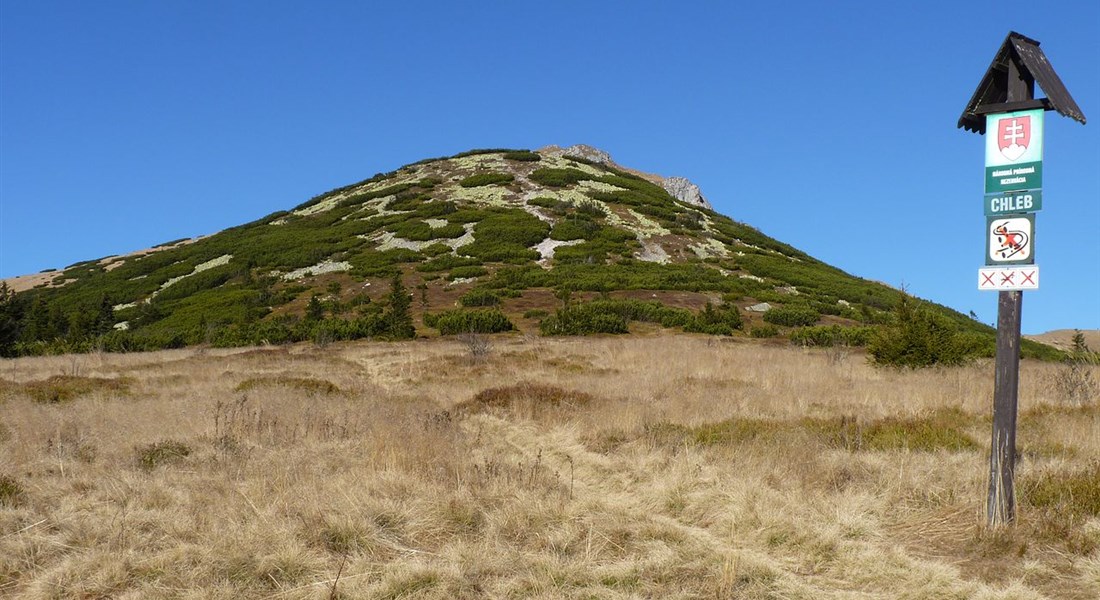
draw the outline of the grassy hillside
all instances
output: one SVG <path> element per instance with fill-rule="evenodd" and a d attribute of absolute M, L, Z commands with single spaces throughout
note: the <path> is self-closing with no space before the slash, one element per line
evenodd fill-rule
<path fill-rule="evenodd" d="M 497 337 L 486 352 L 453 338 L 240 350 L 199 348 L 142 354 L 18 358 L 0 364 L 0 596 L 18 598 L 446 598 L 703 598 L 1079 600 L 1100 598 L 1100 424 L 1096 403 L 1072 404 L 1056 392 L 1067 367 L 1027 360 L 1021 373 L 1016 526 L 993 532 L 982 527 L 988 470 L 991 364 L 920 371 L 871 369 L 860 352 L 797 349 L 784 344 L 682 335 L 587 338 Z"/>
<path fill-rule="evenodd" d="M 318 196 L 295 208 L 202 238 L 172 242 L 150 253 L 85 261 L 56 272 L 33 289 L 0 301 L 0 353 L 14 355 L 100 349 L 121 351 L 178 347 L 200 343 L 229 346 L 309 340 L 321 342 L 364 337 L 402 338 L 411 330 L 392 323 L 411 319 L 419 336 L 460 330 L 541 332 L 549 334 L 622 333 L 642 323 L 722 335 L 795 336 L 816 343 L 839 336 L 851 341 L 867 340 L 867 332 L 794 332 L 801 328 L 819 326 L 865 327 L 889 323 L 904 294 L 889 287 L 849 275 L 755 229 L 707 209 L 679 202 L 653 182 L 610 165 L 548 153 L 514 150 L 483 150 L 415 163 Z M 982 355 L 992 352 L 991 329 L 947 308 L 921 303 L 954 330 L 969 335 L 968 353 Z M 1058 356 L 1052 350 L 1028 341 L 1026 351 L 1032 355 Z M 773 311 L 746 310 L 766 302 Z"/>

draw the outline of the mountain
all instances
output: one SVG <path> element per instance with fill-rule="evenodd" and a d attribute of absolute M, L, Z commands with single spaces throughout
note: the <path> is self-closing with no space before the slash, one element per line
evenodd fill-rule
<path fill-rule="evenodd" d="M 81 262 L 60 270 L 12 280 L 3 300 L 0 347 L 8 355 L 85 349 L 137 350 L 205 343 L 235 345 L 513 330 L 557 334 L 638 332 L 660 327 L 707 333 L 761 337 L 791 336 L 806 343 L 865 342 L 873 326 L 887 322 L 905 294 L 888 286 L 855 277 L 717 212 L 690 181 L 647 174 L 616 164 L 606 152 L 586 146 L 548 147 L 537 150 L 475 150 L 448 157 L 423 160 L 320 195 L 298 206 L 209 236 L 170 242 L 136 253 Z M 982 348 L 991 348 L 991 329 L 948 308 L 921 303 L 958 329 L 983 339 Z"/>

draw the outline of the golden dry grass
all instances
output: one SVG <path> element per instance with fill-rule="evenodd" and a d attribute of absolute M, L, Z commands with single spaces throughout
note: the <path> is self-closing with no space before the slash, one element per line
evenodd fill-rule
<path fill-rule="evenodd" d="M 991 532 L 981 527 L 987 472 L 992 365 L 916 372 L 872 369 L 861 355 L 681 335 L 622 338 L 547 339 L 518 336 L 495 338 L 491 356 L 472 360 L 464 343 L 448 339 L 246 350 L 198 350 L 6 360 L 0 368 L 0 595 L 21 598 L 981 598 L 1097 598 L 1100 592 L 1100 498 L 1100 399 L 1074 406 L 1055 396 L 1061 365 L 1024 363 L 1020 397 L 1019 524 Z M 61 402 L 36 402 L 33 391 L 58 374 L 98 382 Z"/>

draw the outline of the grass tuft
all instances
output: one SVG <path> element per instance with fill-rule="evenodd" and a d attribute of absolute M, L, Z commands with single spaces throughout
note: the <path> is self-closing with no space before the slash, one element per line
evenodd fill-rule
<path fill-rule="evenodd" d="M 13 507 L 18 506 L 22 503 L 25 493 L 24 489 L 20 483 L 13 477 L 5 474 L 0 476 L 0 506 Z"/>
<path fill-rule="evenodd" d="M 305 377 L 279 376 L 250 377 L 238 384 L 234 389 L 239 392 L 244 392 L 263 387 L 286 387 L 304 392 L 309 396 L 341 393 L 339 387 L 327 380 Z"/>
<path fill-rule="evenodd" d="M 181 442 L 172 440 L 167 440 L 139 447 L 137 451 L 137 463 L 143 470 L 150 471 L 162 465 L 175 464 L 180 462 L 192 453 L 191 447 Z"/>
<path fill-rule="evenodd" d="M 34 381 L 23 384 L 22 391 L 36 402 L 47 404 L 66 402 L 97 391 L 124 394 L 128 393 L 132 384 L 132 380 L 125 378 L 109 378 L 89 377 L 73 375 L 56 375 L 41 381 Z"/>
<path fill-rule="evenodd" d="M 549 409 L 570 409 L 586 407 L 594 401 L 594 397 L 588 393 L 566 389 L 556 386 L 534 382 L 523 382 L 513 385 L 488 388 L 477 393 L 472 399 L 462 402 L 456 406 L 456 411 L 473 413 L 490 412 L 505 409 L 525 408 L 534 411 Z"/>

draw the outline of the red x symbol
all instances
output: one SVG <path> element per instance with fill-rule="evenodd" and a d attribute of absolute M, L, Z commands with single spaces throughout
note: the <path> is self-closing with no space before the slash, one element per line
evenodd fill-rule
<path fill-rule="evenodd" d="M 1016 273 L 1013 271 L 1007 271 L 1002 277 L 1001 285 L 1006 283 L 1010 284 L 1014 284 L 1013 278 Z"/>
<path fill-rule="evenodd" d="M 1021 274 L 1024 278 L 1020 285 L 1023 285 L 1028 283 L 1035 284 L 1032 278 L 1036 272 L 1033 271 L 1029 273 L 1021 272 Z"/>
<path fill-rule="evenodd" d="M 996 286 L 993 280 L 993 278 L 996 273 L 995 272 L 991 273 L 980 273 L 984 280 L 979 287 L 984 287 L 987 283 L 991 285 Z"/>

